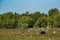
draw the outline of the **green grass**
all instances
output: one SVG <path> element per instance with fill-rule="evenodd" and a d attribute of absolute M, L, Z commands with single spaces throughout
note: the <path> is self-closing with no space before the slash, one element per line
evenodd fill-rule
<path fill-rule="evenodd" d="M 29 30 L 31 29 L 22 29 L 24 30 L 20 29 L 0 29 L 0 40 L 50 40 L 48 39 L 53 40 L 60 40 L 60 28 L 59 31 L 56 27 L 56 29 L 51 29 L 50 28 L 48 32 L 45 33 L 47 34 L 42 35 L 41 36 L 40 31 L 37 27 L 37 29 Z M 54 35 L 53 32 L 55 30 L 56 32 Z"/>

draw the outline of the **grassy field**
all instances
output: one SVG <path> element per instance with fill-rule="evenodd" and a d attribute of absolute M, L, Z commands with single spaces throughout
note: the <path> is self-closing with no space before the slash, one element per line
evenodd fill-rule
<path fill-rule="evenodd" d="M 60 29 L 55 28 L 57 29 L 48 29 L 50 30 L 46 31 L 46 34 L 42 34 L 41 36 L 40 31 L 40 29 L 38 28 L 36 29 L 22 29 L 24 30 L 20 29 L 0 29 L 0 40 L 60 40 Z M 56 31 L 55 35 L 54 33 L 53 35 L 53 31 Z"/>

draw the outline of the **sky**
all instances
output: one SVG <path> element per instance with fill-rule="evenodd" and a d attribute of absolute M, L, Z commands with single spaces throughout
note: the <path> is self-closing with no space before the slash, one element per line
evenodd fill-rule
<path fill-rule="evenodd" d="M 0 14 L 3 13 L 8 12 L 12 12 L 23 13 L 27 11 L 32 12 L 38 11 L 42 13 L 47 13 L 49 9 L 54 8 L 56 8 L 60 10 L 60 6 L 59 3 L 60 5 L 60 0 L 0 0 Z"/>

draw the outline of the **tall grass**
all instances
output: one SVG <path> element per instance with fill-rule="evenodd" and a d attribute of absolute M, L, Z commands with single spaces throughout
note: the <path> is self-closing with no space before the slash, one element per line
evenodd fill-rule
<path fill-rule="evenodd" d="M 29 27 L 28 29 L 22 29 L 24 30 L 18 29 L 0 29 L 0 40 L 60 40 L 60 29 L 55 28 L 57 29 L 50 29 L 45 33 L 47 34 L 40 34 L 40 30 L 38 28 L 36 29 L 32 29 L 32 31 Z M 54 33 L 53 35 L 53 31 L 56 31 L 55 35 Z"/>

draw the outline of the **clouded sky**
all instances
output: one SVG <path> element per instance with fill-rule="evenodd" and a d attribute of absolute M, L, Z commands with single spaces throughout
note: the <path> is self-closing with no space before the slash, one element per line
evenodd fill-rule
<path fill-rule="evenodd" d="M 2 13 L 10 11 L 19 13 L 23 13 L 27 11 L 32 12 L 39 11 L 43 13 L 43 12 L 47 13 L 50 8 L 58 8 L 60 11 L 60 0 L 0 0 L 0 13 Z"/>

